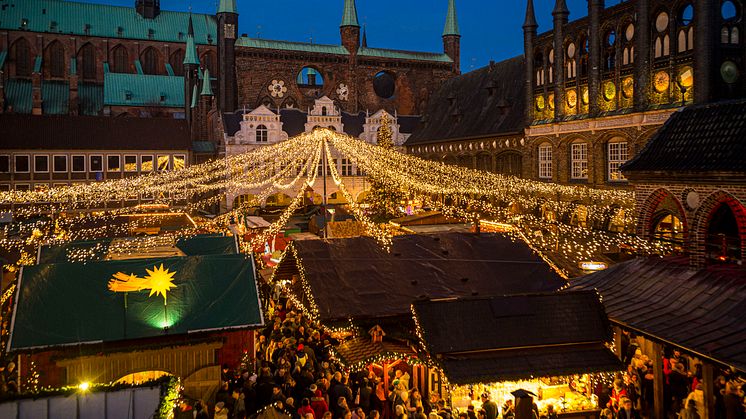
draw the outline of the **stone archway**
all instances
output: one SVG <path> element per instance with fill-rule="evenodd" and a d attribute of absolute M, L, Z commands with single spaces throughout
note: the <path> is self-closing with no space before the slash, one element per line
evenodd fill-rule
<path fill-rule="evenodd" d="M 683 223 L 684 246 L 689 239 L 689 223 L 686 217 L 686 213 L 680 201 L 668 190 L 663 187 L 652 192 L 638 208 L 638 219 L 636 228 L 638 236 L 645 239 L 650 239 L 655 226 L 656 216 L 659 212 L 661 205 L 665 201 L 669 201 L 674 204 L 674 208 L 667 208 L 667 210 L 677 217 Z"/>
<path fill-rule="evenodd" d="M 738 256 L 742 261 L 746 255 L 746 208 L 739 200 L 729 193 L 722 190 L 718 190 L 707 197 L 702 203 L 696 213 L 694 218 L 695 222 L 693 232 L 694 237 L 691 255 L 691 261 L 694 266 L 701 267 L 706 265 L 708 258 L 708 246 L 709 234 L 719 215 L 718 211 L 724 208 L 731 212 L 735 223 L 733 234 L 737 235 L 740 251 Z"/>

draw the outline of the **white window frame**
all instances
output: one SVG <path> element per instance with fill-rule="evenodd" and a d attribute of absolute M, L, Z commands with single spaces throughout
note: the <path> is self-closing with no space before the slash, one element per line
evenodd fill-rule
<path fill-rule="evenodd" d="M 68 173 L 70 168 L 69 161 L 69 156 L 64 154 L 57 154 L 52 156 L 51 167 L 53 173 Z M 65 170 L 61 171 L 56 170 L 56 168 L 55 159 L 59 157 L 64 157 L 65 161 Z"/>
<path fill-rule="evenodd" d="M 0 191 L 6 192 L 12 190 L 12 184 L 8 183 L 3 183 L 1 184 L 0 185 Z"/>
<path fill-rule="evenodd" d="M 36 173 L 49 173 L 50 171 L 50 156 L 47 154 L 35 154 L 32 159 L 33 163 L 33 172 Z M 46 157 L 47 164 L 46 165 L 46 170 L 37 170 L 37 168 L 36 159 L 40 157 Z"/>
<path fill-rule="evenodd" d="M 348 158 L 344 158 L 342 159 L 341 160 L 341 176 L 354 176 L 354 170 L 352 160 Z"/>
<path fill-rule="evenodd" d="M 87 156 L 82 154 L 75 154 L 70 156 L 70 171 L 73 173 L 85 173 L 88 166 L 87 161 Z M 82 157 L 83 161 L 83 169 L 82 171 L 78 170 L 75 170 L 74 166 L 74 159 L 77 157 Z"/>
<path fill-rule="evenodd" d="M 88 160 L 89 164 L 88 167 L 91 172 L 96 173 L 101 173 L 105 172 L 105 166 L 104 156 L 101 154 L 91 154 L 93 155 L 89 155 L 89 159 Z M 95 170 L 91 161 L 91 160 L 96 157 L 100 158 L 101 166 L 100 170 Z"/>
<path fill-rule="evenodd" d="M 176 170 L 176 159 L 182 159 L 184 163 L 183 166 L 185 169 L 187 166 L 187 159 L 185 154 L 173 154 L 171 160 L 171 165 L 173 170 Z"/>
<path fill-rule="evenodd" d="M 146 154 L 148 155 L 141 155 L 139 161 L 140 165 L 139 166 L 141 172 L 145 172 L 146 173 L 155 171 L 157 163 L 156 164 L 155 156 L 151 154 Z M 152 169 L 148 170 L 143 169 L 143 165 L 144 159 L 149 157 L 150 159 Z"/>
<path fill-rule="evenodd" d="M 139 170 L 139 166 L 138 155 L 134 154 L 124 154 L 122 158 L 121 165 L 122 168 L 124 172 L 131 173 L 138 172 Z M 130 158 L 134 157 L 135 166 L 134 170 L 127 170 L 127 161 L 126 161 L 128 157 Z"/>
<path fill-rule="evenodd" d="M 262 124 L 260 124 L 256 127 L 255 132 L 255 142 L 260 143 L 267 143 L 269 139 L 269 129 L 266 125 Z M 264 134 L 260 136 L 260 132 Z M 264 127 L 261 130 L 260 127 Z"/>
<path fill-rule="evenodd" d="M 33 163 L 30 155 L 26 154 L 17 154 L 19 155 L 14 155 L 13 164 L 13 169 L 14 173 L 30 173 L 33 165 Z M 27 163 L 28 169 L 24 171 L 18 170 L 17 167 L 17 159 L 24 157 L 27 159 Z"/>
<path fill-rule="evenodd" d="M 629 146 L 627 141 L 614 141 L 607 144 L 607 178 L 609 182 L 626 182 L 627 180 L 619 170 L 620 166 L 629 160 Z M 619 146 L 623 145 L 623 149 Z"/>
<path fill-rule="evenodd" d="M 120 173 L 123 171 L 122 156 L 118 154 L 107 154 L 106 157 L 106 163 L 105 167 L 107 173 Z M 118 170 L 113 170 L 109 168 L 109 159 L 113 157 L 116 157 L 118 160 L 118 166 L 119 166 Z"/>
<path fill-rule="evenodd" d="M 540 179 L 547 179 L 551 180 L 553 177 L 553 146 L 549 143 L 545 143 L 538 146 L 538 174 Z"/>
<path fill-rule="evenodd" d="M 15 190 L 30 191 L 31 189 L 31 184 L 27 183 L 16 183 L 15 186 Z M 25 187 L 25 189 L 19 189 L 19 187 Z"/>
<path fill-rule="evenodd" d="M 7 154 L 0 154 L 0 158 L 7 157 L 8 161 L 8 171 L 6 172 L 0 172 L 1 173 L 11 173 L 12 171 L 12 162 L 11 155 Z"/>
<path fill-rule="evenodd" d="M 588 180 L 588 144 L 584 142 L 578 142 L 576 143 L 572 143 L 570 152 L 571 156 L 571 178 L 577 180 Z"/>
<path fill-rule="evenodd" d="M 157 154 L 155 158 L 155 163 L 154 170 L 159 172 L 163 172 L 171 170 L 171 156 L 168 154 Z M 160 163 L 161 157 L 165 157 L 168 159 L 166 167 L 163 169 L 160 168 Z"/>

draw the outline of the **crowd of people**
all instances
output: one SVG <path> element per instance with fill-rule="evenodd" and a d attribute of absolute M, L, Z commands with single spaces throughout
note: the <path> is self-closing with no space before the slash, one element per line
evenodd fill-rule
<path fill-rule="evenodd" d="M 664 377 L 663 396 L 664 409 L 670 418 L 689 419 L 705 418 L 705 402 L 702 364 L 696 363 L 676 349 L 667 348 L 660 360 L 654 360 L 643 354 L 636 337 L 632 335 L 623 340 L 622 348 L 624 356 L 623 360 L 627 368 L 626 372 L 617 374 L 611 388 L 606 391 L 602 388 L 599 394 L 599 405 L 605 407 L 601 416 L 606 419 L 638 419 L 642 417 L 653 417 L 655 405 L 654 394 L 654 362 L 661 362 Z M 746 407 L 744 399 L 744 381 L 728 370 L 721 370 L 714 383 L 714 419 L 746 419 Z"/>
<path fill-rule="evenodd" d="M 236 371 L 224 364 L 222 374 L 222 386 L 215 398 L 214 417 L 221 419 L 245 418 L 270 408 L 278 410 L 296 419 L 454 419 L 444 400 L 436 396 L 425 400 L 416 388 L 412 388 L 408 365 L 390 369 L 388 377 L 383 377 L 382 371 L 368 371 L 350 374 L 341 369 L 333 357 L 331 349 L 335 340 L 293 304 L 280 289 L 270 290 L 265 313 L 269 324 L 260 334 L 256 343 L 256 366 L 243 365 Z M 206 405 L 200 402 L 196 409 L 199 418 L 208 413 Z"/>

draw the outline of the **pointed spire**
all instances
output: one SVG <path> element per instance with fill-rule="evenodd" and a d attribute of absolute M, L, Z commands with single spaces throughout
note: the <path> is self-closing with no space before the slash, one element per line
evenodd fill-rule
<path fill-rule="evenodd" d="M 556 0 L 555 6 L 553 12 L 552 11 L 553 16 L 556 15 L 569 15 L 569 10 L 566 3 L 566 0 Z"/>
<path fill-rule="evenodd" d="M 538 28 L 538 22 L 537 24 L 534 8 L 534 4 L 533 0 L 527 0 L 526 15 L 524 23 L 522 28 L 527 29 Z"/>
<path fill-rule="evenodd" d="M 209 69 L 206 68 L 204 71 L 203 78 L 203 86 L 201 94 L 203 96 L 214 96 L 214 95 L 211 84 L 211 80 L 210 76 Z"/>
<path fill-rule="evenodd" d="M 363 25 L 362 45 L 362 47 L 366 48 L 368 47 L 367 40 L 367 34 L 366 25 Z"/>
<path fill-rule="evenodd" d="M 447 13 L 443 36 L 460 36 L 460 32 L 457 17 L 455 2 L 455 0 L 449 0 Z"/>
<path fill-rule="evenodd" d="M 360 27 L 357 13 L 355 0 L 345 0 L 344 7 L 343 16 L 342 20 L 341 27 L 348 26 Z"/>
<path fill-rule="evenodd" d="M 186 50 L 184 59 L 183 64 L 188 65 L 198 65 L 200 64 L 198 56 L 194 39 L 194 34 L 193 23 L 191 13 L 189 16 L 188 32 L 186 44 Z"/>
<path fill-rule="evenodd" d="M 196 84 L 193 88 L 191 107 L 192 108 L 196 108 L 198 104 L 198 89 Z"/>
<path fill-rule="evenodd" d="M 220 0 L 219 7 L 217 12 L 218 14 L 223 13 L 230 13 L 237 14 L 236 0 Z"/>

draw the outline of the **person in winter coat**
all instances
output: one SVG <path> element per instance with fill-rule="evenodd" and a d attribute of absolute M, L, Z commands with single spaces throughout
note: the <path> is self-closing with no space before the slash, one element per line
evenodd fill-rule
<path fill-rule="evenodd" d="M 621 401 L 621 406 L 617 414 L 617 419 L 641 419 L 639 413 L 634 409 L 632 405 L 632 401 L 628 398 L 623 398 Z"/>
<path fill-rule="evenodd" d="M 301 418 L 305 418 L 306 414 L 311 414 L 315 419 L 315 413 L 314 409 L 310 406 L 310 401 L 308 398 L 304 398 L 301 402 L 301 406 L 298 410 L 298 413 Z"/>
<path fill-rule="evenodd" d="M 496 403 L 490 399 L 490 395 L 488 392 L 484 392 L 481 396 L 482 405 L 482 409 L 484 409 L 486 413 L 486 419 L 496 419 L 498 414 L 498 407 Z"/>
<path fill-rule="evenodd" d="M 686 408 L 682 409 L 679 415 L 679 419 L 700 419 L 701 417 L 697 409 L 696 405 L 696 401 L 692 399 L 688 399 L 686 406 Z"/>
<path fill-rule="evenodd" d="M 215 410 L 214 419 L 229 419 L 229 412 L 227 407 L 226 407 L 224 402 L 218 402 L 215 407 Z"/>
<path fill-rule="evenodd" d="M 329 408 L 325 398 L 324 398 L 321 390 L 317 388 L 318 387 L 314 384 L 310 386 L 310 390 L 313 392 L 313 396 L 310 401 L 311 401 L 310 405 L 314 412 L 314 415 L 316 419 L 322 418 L 325 413 L 329 411 Z"/>
<path fill-rule="evenodd" d="M 705 410 L 704 403 L 704 395 L 703 391 L 702 384 L 697 384 L 696 388 L 689 394 L 684 405 L 688 408 L 690 401 L 695 401 L 695 406 L 697 411 L 700 412 L 700 417 Z"/>

